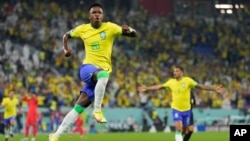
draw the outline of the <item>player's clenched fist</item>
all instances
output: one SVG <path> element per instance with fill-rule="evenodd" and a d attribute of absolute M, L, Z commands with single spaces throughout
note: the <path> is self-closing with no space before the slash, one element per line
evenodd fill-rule
<path fill-rule="evenodd" d="M 71 56 L 72 52 L 70 49 L 64 49 L 64 53 L 66 57 L 67 57 Z"/>

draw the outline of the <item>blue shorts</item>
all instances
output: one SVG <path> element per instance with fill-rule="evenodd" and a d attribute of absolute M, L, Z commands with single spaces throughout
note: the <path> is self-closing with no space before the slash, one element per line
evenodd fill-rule
<path fill-rule="evenodd" d="M 189 126 L 189 124 L 191 116 L 191 110 L 185 111 L 182 112 L 174 109 L 172 109 L 172 114 L 173 120 L 174 122 L 178 121 L 182 121 L 183 126 Z"/>
<path fill-rule="evenodd" d="M 85 86 L 82 88 L 80 92 L 82 93 L 86 93 L 91 101 L 93 102 L 94 100 L 94 91 L 96 83 L 92 82 L 92 77 L 93 73 L 97 71 L 97 70 L 101 70 L 101 69 L 93 65 L 89 64 L 83 64 L 82 66 L 81 64 L 80 71 L 80 76 L 81 80 L 85 82 Z"/>
<path fill-rule="evenodd" d="M 15 120 L 16 119 L 14 115 L 13 117 L 12 117 L 5 119 L 4 120 L 4 124 L 6 125 L 10 125 L 12 120 Z"/>

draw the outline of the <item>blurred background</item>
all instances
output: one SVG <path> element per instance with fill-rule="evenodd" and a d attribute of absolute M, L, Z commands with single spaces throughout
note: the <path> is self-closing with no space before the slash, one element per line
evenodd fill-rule
<path fill-rule="evenodd" d="M 245 0 L 114 0 L 96 0 L 104 6 L 105 21 L 111 21 L 120 25 L 127 24 L 136 29 L 139 35 L 138 39 L 131 39 L 119 37 L 115 42 L 112 55 L 113 69 L 103 103 L 104 112 L 109 122 L 102 128 L 95 127 L 95 121 L 88 117 L 93 113 L 91 107 L 82 115 L 86 123 L 84 127 L 92 132 L 141 131 L 150 132 L 161 131 L 172 132 L 172 122 L 170 106 L 171 95 L 165 90 L 154 92 L 138 93 L 136 89 L 140 84 L 150 85 L 164 83 L 171 75 L 172 66 L 178 64 L 184 67 L 186 73 L 200 83 L 216 86 L 221 83 L 228 91 L 226 96 L 222 97 L 212 92 L 194 90 L 196 101 L 196 106 L 194 110 L 194 118 L 197 131 L 212 130 L 228 130 L 228 124 L 250 124 L 250 50 L 249 46 L 250 38 L 250 1 Z M 41 116 L 39 120 L 39 132 L 51 132 L 59 125 L 63 117 L 72 107 L 79 94 L 79 91 L 84 84 L 79 80 L 78 69 L 85 54 L 83 44 L 80 40 L 70 40 L 69 46 L 73 51 L 73 56 L 65 59 L 62 48 L 62 38 L 63 34 L 81 23 L 88 23 L 88 7 L 95 1 L 91 0 L 0 0 L 0 101 L 11 90 L 15 90 L 16 97 L 20 98 L 31 89 L 36 92 L 39 100 L 39 112 Z M 22 102 L 22 110 L 18 115 L 20 121 L 16 128 L 16 132 L 22 132 L 27 109 L 27 104 Z"/>

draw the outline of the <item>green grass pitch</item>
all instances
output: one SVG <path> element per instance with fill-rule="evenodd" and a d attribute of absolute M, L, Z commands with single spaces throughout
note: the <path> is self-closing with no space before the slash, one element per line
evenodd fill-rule
<path fill-rule="evenodd" d="M 174 133 L 99 133 L 97 134 L 86 134 L 84 138 L 80 138 L 80 136 L 79 135 L 75 135 L 71 136 L 72 135 L 66 134 L 62 135 L 62 136 L 59 141 L 174 141 Z M 194 133 L 190 141 L 229 141 L 229 133 L 227 132 L 205 132 L 201 133 Z M 38 134 L 36 141 L 48 141 L 48 135 L 46 134 Z M 20 135 L 15 135 L 14 140 L 15 141 L 20 141 L 23 137 L 23 135 L 19 134 Z M 0 134 L 0 141 L 4 141 L 4 136 Z"/>

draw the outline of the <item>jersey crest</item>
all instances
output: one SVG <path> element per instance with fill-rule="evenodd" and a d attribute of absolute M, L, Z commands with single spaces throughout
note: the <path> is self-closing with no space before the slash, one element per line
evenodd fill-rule
<path fill-rule="evenodd" d="M 106 32 L 104 31 L 100 33 L 100 38 L 102 39 L 106 39 Z"/>
<path fill-rule="evenodd" d="M 182 83 L 182 87 L 185 88 L 186 87 L 186 83 Z"/>

